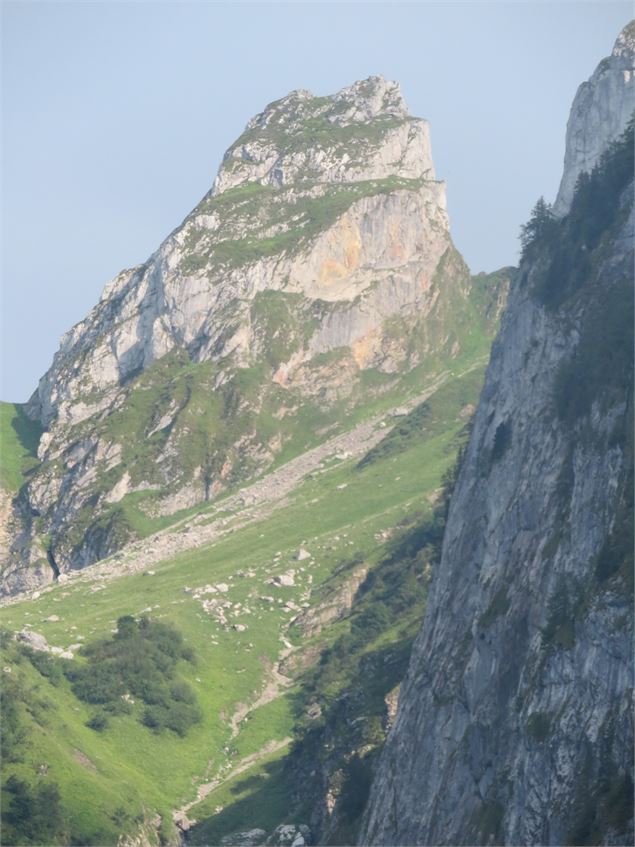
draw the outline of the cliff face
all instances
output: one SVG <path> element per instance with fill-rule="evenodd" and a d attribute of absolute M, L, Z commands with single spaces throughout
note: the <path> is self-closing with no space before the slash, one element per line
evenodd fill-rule
<path fill-rule="evenodd" d="M 30 403 L 30 414 L 45 426 L 38 453 L 40 464 L 20 494 L 16 508 L 22 528 L 5 569 L 5 591 L 31 584 L 24 575 L 36 573 L 47 548 L 60 570 L 84 566 L 111 553 L 150 524 L 206 500 L 267 468 L 277 456 L 296 453 L 346 421 L 347 414 L 389 390 L 397 391 L 402 377 L 420 367 L 430 372 L 465 351 L 476 316 L 467 268 L 450 242 L 444 184 L 434 178 L 427 121 L 409 116 L 397 84 L 374 76 L 327 98 L 296 90 L 254 118 L 225 156 L 212 190 L 144 265 L 123 272 L 107 285 L 98 306 L 63 337 L 59 350 Z"/>
<path fill-rule="evenodd" d="M 400 697 L 399 710 L 374 782 L 361 837 L 362 844 L 631 844 L 633 836 L 632 630 L 633 296 L 632 133 L 566 203 L 568 215 L 550 222 L 526 250 L 493 351 L 471 438 L 451 504 L 440 563 Z M 605 150 L 612 136 L 581 138 L 573 130 L 580 93 L 569 124 L 567 168 L 581 168 L 577 150 Z M 605 82 L 601 73 L 584 95 L 599 103 Z M 616 44 L 623 50 L 633 30 L 629 25 Z M 594 122 L 583 124 L 593 134 Z"/>
<path fill-rule="evenodd" d="M 619 136 L 625 129 L 635 110 L 635 21 L 625 27 L 616 40 L 612 53 L 600 63 L 589 80 L 581 84 L 574 99 L 567 127 L 564 168 L 563 176 L 554 206 L 556 214 L 566 214 L 571 204 L 577 179 L 581 172 L 590 172 L 598 162 L 608 143 Z"/>
<path fill-rule="evenodd" d="M 96 309 L 64 336 L 51 368 L 42 379 L 33 401 L 33 409 L 45 424 L 75 424 L 110 406 L 122 384 L 177 347 L 186 348 L 194 361 L 233 359 L 239 365 L 258 353 L 257 321 L 249 308 L 258 294 L 267 290 L 343 306 L 343 316 L 310 333 L 295 363 L 328 349 L 353 343 L 380 321 L 361 317 L 381 306 L 388 315 L 423 292 L 449 243 L 444 184 L 434 180 L 427 121 L 409 117 L 397 85 L 374 77 L 331 97 L 318 98 L 305 91 L 293 92 L 251 120 L 237 142 L 227 151 L 212 190 L 144 265 L 124 272 L 107 285 Z M 351 309 L 352 301 L 364 295 L 365 309 Z"/>

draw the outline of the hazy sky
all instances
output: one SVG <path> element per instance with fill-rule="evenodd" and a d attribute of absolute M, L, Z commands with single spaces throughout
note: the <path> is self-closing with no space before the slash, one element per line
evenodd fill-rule
<path fill-rule="evenodd" d="M 293 88 L 306 88 L 323 95 L 375 73 L 399 80 L 412 113 L 430 120 L 436 175 L 446 180 L 453 238 L 473 271 L 491 270 L 517 260 L 517 232 L 539 194 L 554 199 L 561 173 L 566 122 L 574 91 L 612 47 L 615 37 L 631 15 L 631 2 L 539 2 L 293 3 L 7 2 L 2 5 L 3 252 L 3 373 L 2 400 L 25 401 L 50 363 L 61 334 L 93 307 L 104 285 L 118 270 L 144 261 L 209 189 L 223 153 L 252 115 Z"/>

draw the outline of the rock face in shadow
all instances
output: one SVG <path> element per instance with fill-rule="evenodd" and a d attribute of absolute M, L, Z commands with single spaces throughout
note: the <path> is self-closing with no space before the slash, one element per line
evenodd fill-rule
<path fill-rule="evenodd" d="M 631 133 L 601 165 L 580 194 L 561 202 L 571 212 L 530 245 L 515 279 L 488 370 L 469 445 L 451 503 L 440 566 L 433 580 L 427 611 L 401 691 L 397 719 L 385 746 L 366 812 L 360 843 L 388 845 L 533 844 L 632 844 L 633 834 L 633 559 L 633 339 L 633 169 Z M 567 167 L 577 167 L 579 93 L 569 125 Z M 633 33 L 630 24 L 618 41 L 609 66 L 622 58 Z M 615 137 L 584 137 L 584 149 L 598 154 Z M 589 119 L 578 131 L 595 132 L 595 123 Z M 621 117 L 623 100 L 611 103 Z M 624 121 L 617 119 L 609 125 L 621 130 Z"/>

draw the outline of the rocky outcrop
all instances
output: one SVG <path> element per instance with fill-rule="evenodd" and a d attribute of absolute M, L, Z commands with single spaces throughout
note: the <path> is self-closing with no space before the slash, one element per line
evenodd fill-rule
<path fill-rule="evenodd" d="M 271 845 L 277 847 L 304 847 L 311 844 L 311 833 L 309 827 L 303 824 L 299 825 L 291 824 L 280 824 L 269 836 L 265 830 L 258 828 L 238 832 L 222 837 L 220 843 L 221 847 L 259 847 L 259 845 Z"/>
<path fill-rule="evenodd" d="M 46 540 L 38 536 L 34 529 L 34 518 L 31 514 L 24 497 L 15 497 L 14 493 L 0 490 L 0 561 L 2 584 L 2 593 L 13 594 L 32 590 L 53 581 L 54 573 L 47 559 Z"/>
<path fill-rule="evenodd" d="M 635 111 L 635 21 L 631 21 L 622 31 L 615 42 L 612 53 L 600 63 L 589 80 L 581 84 L 574 99 L 567 127 L 564 171 L 554 208 L 555 213 L 561 215 L 569 211 L 579 173 L 592 171 L 610 142 L 618 138 L 632 118 Z"/>
<path fill-rule="evenodd" d="M 373 76 L 330 97 L 316 97 L 305 91 L 292 92 L 257 115 L 225 156 L 212 190 L 144 264 L 121 273 L 107 286 L 94 310 L 62 338 L 60 349 L 30 402 L 29 411 L 45 425 L 38 452 L 40 464 L 21 493 L 26 530 L 14 543 L 5 572 L 20 573 L 35 550 L 47 549 L 61 571 L 83 567 L 112 554 L 144 527 L 155 528 L 163 518 L 207 500 L 263 471 L 295 439 L 294 453 L 345 426 L 347 415 L 384 390 L 398 391 L 401 377 L 435 357 L 437 361 L 461 356 L 475 319 L 469 274 L 449 235 L 444 184 L 434 177 L 427 121 L 409 116 L 397 84 Z M 4 588 L 15 591 L 17 578 Z M 486 333 L 491 319 L 482 316 Z"/>
<path fill-rule="evenodd" d="M 633 329 L 632 137 L 617 147 L 611 160 L 604 159 L 585 195 L 566 200 L 573 210 L 530 245 L 512 287 L 448 517 L 441 562 L 434 577 L 425 617 L 401 691 L 397 718 L 384 749 L 366 813 L 360 844 L 633 844 L 633 599 L 632 595 Z M 602 128 L 598 139 L 592 117 L 573 132 L 582 95 L 577 96 L 568 136 L 568 168 L 581 150 L 596 151 L 612 140 Z M 633 30 L 627 27 L 608 65 L 621 61 Z M 622 99 L 605 103 L 623 116 Z M 617 117 L 609 125 L 619 132 L 623 125 Z"/>
<path fill-rule="evenodd" d="M 351 610 L 356 593 L 368 574 L 368 569 L 366 565 L 356 566 L 343 582 L 332 589 L 323 600 L 297 617 L 293 625 L 300 630 L 304 638 L 310 638 L 319 634 L 325 626 L 344 617 Z"/>

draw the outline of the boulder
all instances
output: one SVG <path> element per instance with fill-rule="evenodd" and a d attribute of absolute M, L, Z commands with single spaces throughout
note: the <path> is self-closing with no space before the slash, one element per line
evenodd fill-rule
<path fill-rule="evenodd" d="M 265 830 L 255 828 L 245 831 L 238 832 L 222 837 L 220 841 L 221 847 L 255 847 L 264 843 L 267 834 Z"/>
<path fill-rule="evenodd" d="M 273 584 L 279 586 L 291 587 L 295 585 L 294 573 L 293 571 L 289 571 L 285 573 L 274 577 L 273 578 Z"/>
<path fill-rule="evenodd" d="M 17 640 L 26 644 L 33 650 L 44 652 L 50 652 L 50 647 L 45 637 L 39 633 L 26 630 L 23 630 L 16 634 L 16 640 Z"/>

